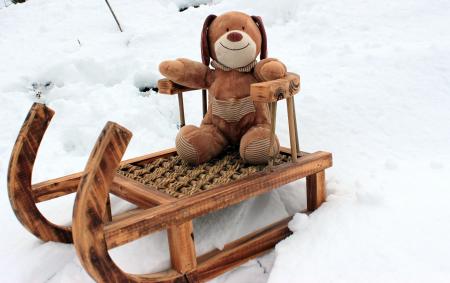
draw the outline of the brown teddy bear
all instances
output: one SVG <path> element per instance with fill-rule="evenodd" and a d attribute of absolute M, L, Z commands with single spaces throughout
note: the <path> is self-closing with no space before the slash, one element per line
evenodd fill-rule
<path fill-rule="evenodd" d="M 187 125 L 181 129 L 176 138 L 176 145 L 177 153 L 186 161 L 195 165 L 208 161 L 221 153 L 227 146 L 239 144 L 240 154 L 244 161 L 253 164 L 262 164 L 268 162 L 270 146 L 276 155 L 279 151 L 279 142 L 275 136 L 274 144 L 270 145 L 270 136 L 271 121 L 269 109 L 266 103 L 253 102 L 250 96 L 250 85 L 257 82 L 279 79 L 286 75 L 286 66 L 276 59 L 267 58 L 267 47 L 266 34 L 261 18 L 256 16 L 252 16 L 239 12 L 229 12 L 219 16 L 211 15 L 206 18 L 203 28 L 201 42 L 203 64 L 183 58 L 171 61 L 163 61 L 159 67 L 161 74 L 178 84 L 192 88 L 209 89 L 208 110 L 200 126 Z M 261 62 L 255 61 L 259 53 Z M 210 58 L 212 68 L 209 68 Z"/>

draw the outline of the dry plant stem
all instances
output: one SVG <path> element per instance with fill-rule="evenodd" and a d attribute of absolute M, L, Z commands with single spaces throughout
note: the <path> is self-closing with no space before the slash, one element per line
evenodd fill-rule
<path fill-rule="evenodd" d="M 116 23 L 120 31 L 120 32 L 124 32 L 123 31 L 119 22 L 111 6 L 110 5 L 108 0 L 105 0 L 106 3 L 110 11 L 113 16 Z"/>

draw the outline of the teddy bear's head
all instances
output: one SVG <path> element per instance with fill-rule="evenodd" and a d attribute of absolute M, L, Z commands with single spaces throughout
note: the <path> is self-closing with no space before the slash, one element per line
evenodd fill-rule
<path fill-rule="evenodd" d="M 225 66 L 233 69 L 247 66 L 255 60 L 258 54 L 260 54 L 260 59 L 266 58 L 267 54 L 267 47 L 265 30 L 261 18 L 256 16 L 252 16 L 239 12 L 229 12 L 219 16 L 211 15 L 206 18 L 202 32 L 201 49 L 202 47 L 202 60 L 205 65 L 209 65 L 211 58 Z"/>

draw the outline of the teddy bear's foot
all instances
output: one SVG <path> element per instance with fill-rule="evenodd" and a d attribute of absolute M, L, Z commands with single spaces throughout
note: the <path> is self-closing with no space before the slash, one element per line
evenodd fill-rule
<path fill-rule="evenodd" d="M 244 161 L 253 164 L 264 164 L 268 162 L 270 158 L 270 129 L 263 127 L 254 126 L 242 137 L 240 145 L 240 154 Z M 277 137 L 275 135 L 272 151 L 273 155 L 277 155 L 279 152 L 279 142 Z"/>
<path fill-rule="evenodd" d="M 228 144 L 228 142 L 221 132 L 213 125 L 203 125 L 199 128 L 192 125 L 187 125 L 181 129 L 176 138 L 176 149 L 179 156 L 184 160 L 193 165 L 197 165 L 208 161 L 222 152 L 222 151 Z"/>

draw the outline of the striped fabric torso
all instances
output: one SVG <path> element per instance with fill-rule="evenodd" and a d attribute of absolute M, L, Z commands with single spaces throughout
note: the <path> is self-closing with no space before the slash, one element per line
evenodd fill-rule
<path fill-rule="evenodd" d="M 256 111 L 255 106 L 250 96 L 243 98 L 239 99 L 227 100 L 219 100 L 212 96 L 211 95 L 212 110 L 212 114 L 221 118 L 228 122 L 232 123 L 239 122 L 244 116 L 248 114 Z"/>

